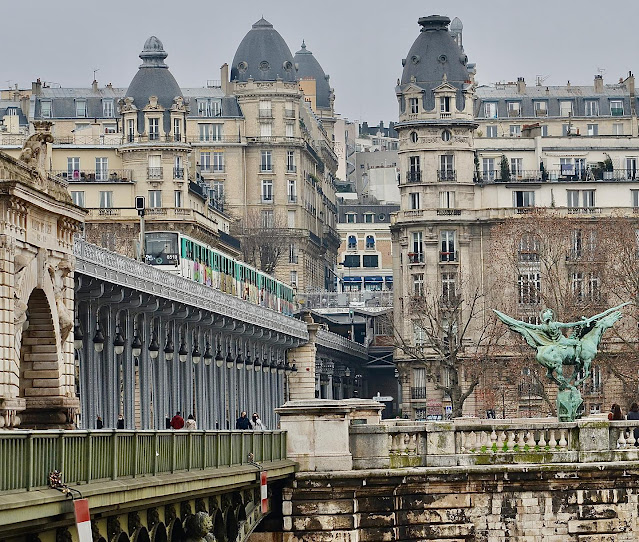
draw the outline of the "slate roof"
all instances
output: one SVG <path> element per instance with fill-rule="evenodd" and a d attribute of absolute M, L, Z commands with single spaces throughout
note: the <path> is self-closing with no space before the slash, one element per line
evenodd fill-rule
<path fill-rule="evenodd" d="M 428 17 L 422 17 L 417 21 L 422 27 L 419 35 L 411 47 L 406 58 L 403 62 L 404 67 L 401 79 L 401 86 L 410 85 L 412 77 L 416 80 L 415 84 L 424 89 L 423 107 L 428 110 L 432 110 L 436 106 L 432 90 L 441 84 L 445 74 L 449 84 L 461 90 L 469 78 L 467 65 L 468 61 L 467 56 L 457 44 L 448 30 L 450 19 L 444 16 L 433 15 Z M 456 103 L 458 109 L 464 109 L 464 99 L 462 93 L 458 91 Z"/>
<path fill-rule="evenodd" d="M 288 46 L 279 33 L 274 29 L 272 24 L 263 18 L 255 23 L 240 43 L 233 60 L 230 77 L 231 81 L 245 82 L 250 78 L 256 81 L 274 81 L 278 78 L 288 82 L 296 82 L 297 76 L 292 55 Z"/>
<path fill-rule="evenodd" d="M 20 102 L 9 100 L 0 100 L 0 118 L 7 114 L 7 109 L 13 109 L 17 110 L 17 115 L 19 118 L 19 125 L 23 126 L 28 125 L 28 120 L 22 111 Z"/>
<path fill-rule="evenodd" d="M 310 78 L 316 80 L 316 107 L 330 110 L 330 98 L 331 92 L 328 77 L 315 57 L 312 52 L 307 49 L 304 41 L 300 50 L 296 52 L 294 59 L 297 67 L 297 75 L 299 80 Z"/>

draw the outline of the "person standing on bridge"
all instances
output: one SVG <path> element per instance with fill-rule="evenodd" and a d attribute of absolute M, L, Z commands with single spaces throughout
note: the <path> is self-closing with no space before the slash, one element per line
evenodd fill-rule
<path fill-rule="evenodd" d="M 187 419 L 186 424 L 186 429 L 189 430 L 196 430 L 197 428 L 195 419 L 193 414 L 190 414 Z"/>
<path fill-rule="evenodd" d="M 97 416 L 96 425 L 96 429 L 103 429 L 103 421 L 101 417 L 102 416 Z"/>
<path fill-rule="evenodd" d="M 117 429 L 123 429 L 125 428 L 125 424 L 124 419 L 122 414 L 121 413 L 118 417 L 117 423 L 116 426 Z"/>
<path fill-rule="evenodd" d="M 252 422 L 253 430 L 260 431 L 266 431 L 267 429 L 265 425 L 259 417 L 259 415 L 255 412 L 252 416 Z"/>
<path fill-rule="evenodd" d="M 171 427 L 175 430 L 179 430 L 183 428 L 185 424 L 185 422 L 179 411 L 178 410 L 173 418 L 172 417 L 171 423 Z"/>
<path fill-rule="evenodd" d="M 247 415 L 246 411 L 242 411 L 240 417 L 237 419 L 236 424 L 236 429 L 243 430 L 248 430 L 252 429 L 252 425 L 247 417 Z"/>

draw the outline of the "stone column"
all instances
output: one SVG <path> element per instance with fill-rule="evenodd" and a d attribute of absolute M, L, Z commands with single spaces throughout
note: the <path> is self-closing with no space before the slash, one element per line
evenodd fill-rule
<path fill-rule="evenodd" d="M 320 325 L 314 322 L 308 313 L 303 319 L 307 324 L 307 328 L 309 335 L 309 341 L 305 344 L 293 349 L 290 349 L 287 353 L 289 364 L 295 364 L 297 368 L 297 372 L 289 374 L 289 401 L 308 400 L 315 399 L 315 365 L 317 348 L 315 343 L 317 331 L 319 330 Z"/>

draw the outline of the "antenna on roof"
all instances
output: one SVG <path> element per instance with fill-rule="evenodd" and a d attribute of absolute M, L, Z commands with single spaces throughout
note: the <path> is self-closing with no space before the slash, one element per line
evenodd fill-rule
<path fill-rule="evenodd" d="M 549 75 L 536 75 L 536 85 L 538 86 L 542 86 L 543 82 L 551 76 Z"/>
<path fill-rule="evenodd" d="M 599 75 L 603 76 L 607 71 L 607 69 L 598 67 L 597 66 L 596 71 L 597 71 Z"/>
<path fill-rule="evenodd" d="M 96 78 L 97 71 L 98 71 L 100 70 L 96 68 L 96 69 L 93 70 L 93 79 L 95 82 Z"/>

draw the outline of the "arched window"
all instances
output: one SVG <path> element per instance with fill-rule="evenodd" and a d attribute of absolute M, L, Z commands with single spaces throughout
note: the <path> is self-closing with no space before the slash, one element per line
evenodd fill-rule
<path fill-rule="evenodd" d="M 357 247 L 357 237 L 354 235 L 349 235 L 348 238 L 348 244 L 347 248 L 350 249 L 356 249 Z"/>
<path fill-rule="evenodd" d="M 366 249 L 374 249 L 375 247 L 375 239 L 373 235 L 367 235 L 365 245 Z"/>

